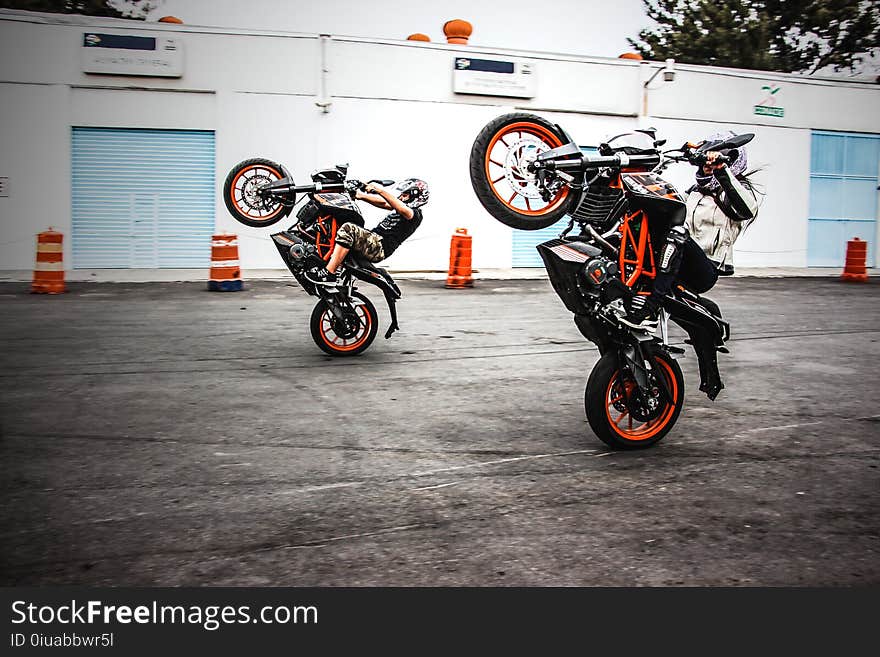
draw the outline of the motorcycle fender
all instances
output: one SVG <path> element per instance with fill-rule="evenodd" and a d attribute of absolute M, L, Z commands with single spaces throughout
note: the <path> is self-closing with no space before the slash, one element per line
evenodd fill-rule
<path fill-rule="evenodd" d="M 714 317 L 707 312 L 698 310 L 680 301 L 668 297 L 664 299 L 663 305 L 669 313 L 670 319 L 683 328 L 689 334 L 689 341 L 697 355 L 701 384 L 700 389 L 713 401 L 724 386 L 720 376 L 717 360 L 717 351 L 722 345 L 729 332 L 726 322 Z"/>
<path fill-rule="evenodd" d="M 398 287 L 394 284 L 390 283 L 383 277 L 379 273 L 357 267 L 351 267 L 351 272 L 361 281 L 374 285 L 382 291 L 388 307 L 391 318 L 391 323 L 384 336 L 387 340 L 399 328 L 396 309 L 396 300 L 401 297 L 401 293 Z"/>
<path fill-rule="evenodd" d="M 397 300 L 401 297 L 401 293 L 398 287 L 389 283 L 381 274 L 357 267 L 350 267 L 350 271 L 360 280 L 380 288 L 386 296 L 390 296 Z"/>

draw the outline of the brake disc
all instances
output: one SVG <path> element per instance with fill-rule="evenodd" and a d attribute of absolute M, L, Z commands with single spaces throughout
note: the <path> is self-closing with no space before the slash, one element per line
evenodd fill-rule
<path fill-rule="evenodd" d="M 627 381 L 624 385 L 623 399 L 614 403 L 615 409 L 628 411 L 633 419 L 640 422 L 652 421 L 660 416 L 664 408 L 661 397 L 662 393 L 657 385 L 652 382 L 648 395 L 633 381 Z"/>

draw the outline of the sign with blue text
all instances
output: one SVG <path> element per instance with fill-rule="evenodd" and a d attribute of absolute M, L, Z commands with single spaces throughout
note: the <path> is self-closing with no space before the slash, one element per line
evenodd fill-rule
<path fill-rule="evenodd" d="M 181 40 L 169 38 L 99 33 L 84 33 L 81 50 L 83 72 L 97 74 L 180 78 L 183 74 L 183 44 Z"/>
<path fill-rule="evenodd" d="M 453 78 L 453 93 L 499 96 L 523 98 L 531 98 L 535 96 L 536 78 L 534 69 L 530 63 L 511 61 L 476 59 L 464 57 L 456 57 L 454 61 Z"/>

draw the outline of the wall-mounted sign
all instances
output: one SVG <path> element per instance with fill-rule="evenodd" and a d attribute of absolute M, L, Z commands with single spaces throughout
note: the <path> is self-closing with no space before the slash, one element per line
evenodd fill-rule
<path fill-rule="evenodd" d="M 779 105 L 778 93 L 781 88 L 777 85 L 765 85 L 761 88 L 765 95 L 763 99 L 758 104 L 754 106 L 754 114 L 765 116 L 779 117 L 780 118 L 784 117 L 784 108 Z"/>
<path fill-rule="evenodd" d="M 453 84 L 454 93 L 530 98 L 535 96 L 536 77 L 532 64 L 510 61 L 475 59 L 457 56 L 454 61 Z"/>
<path fill-rule="evenodd" d="M 183 42 L 179 39 L 98 33 L 84 33 L 81 50 L 83 71 L 87 73 L 140 76 L 179 77 L 183 76 Z"/>

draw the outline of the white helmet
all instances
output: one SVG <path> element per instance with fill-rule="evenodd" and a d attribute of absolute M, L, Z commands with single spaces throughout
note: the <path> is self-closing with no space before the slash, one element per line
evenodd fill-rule
<path fill-rule="evenodd" d="M 430 195 L 427 183 L 422 180 L 414 178 L 409 178 L 396 184 L 392 189 L 394 194 L 407 206 L 412 209 L 420 207 L 427 203 Z"/>

